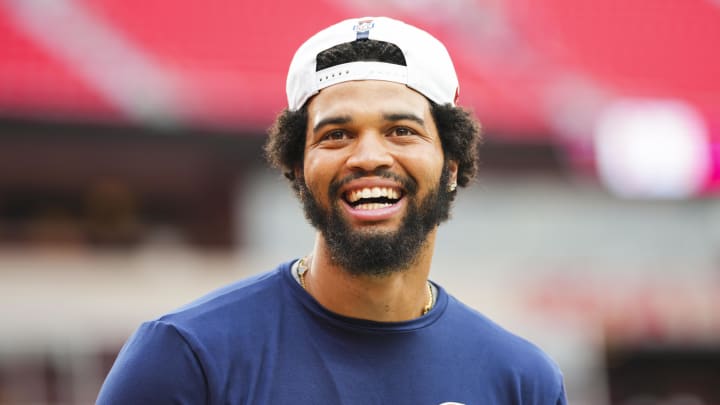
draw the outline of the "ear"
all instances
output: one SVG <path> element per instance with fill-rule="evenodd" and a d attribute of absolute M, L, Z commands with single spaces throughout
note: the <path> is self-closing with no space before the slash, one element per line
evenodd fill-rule
<path fill-rule="evenodd" d="M 304 177 L 304 172 L 301 166 L 293 168 L 292 172 L 287 172 L 287 176 L 291 181 L 292 187 L 300 201 L 304 201 L 305 198 L 304 193 L 305 188 L 306 190 Z M 292 175 L 293 178 L 289 178 Z"/>
<path fill-rule="evenodd" d="M 295 179 L 299 179 L 303 178 L 304 174 L 304 171 L 302 166 L 300 164 L 293 169 L 293 172 Z"/>
<path fill-rule="evenodd" d="M 449 160 L 448 162 L 449 176 L 449 184 L 452 185 L 457 185 L 458 165 L 457 161 L 453 160 Z"/>

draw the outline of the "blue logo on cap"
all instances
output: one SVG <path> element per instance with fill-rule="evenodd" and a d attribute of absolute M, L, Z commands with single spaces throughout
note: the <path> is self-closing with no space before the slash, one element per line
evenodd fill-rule
<path fill-rule="evenodd" d="M 353 30 L 357 32 L 358 34 L 362 33 L 367 32 L 373 28 L 374 26 L 374 21 L 372 20 L 360 20 L 353 28 Z"/>

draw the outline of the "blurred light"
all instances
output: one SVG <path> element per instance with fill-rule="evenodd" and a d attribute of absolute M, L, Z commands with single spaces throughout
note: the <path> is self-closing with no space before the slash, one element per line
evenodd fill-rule
<path fill-rule="evenodd" d="M 623 100 L 613 104 L 601 114 L 596 124 L 594 133 L 596 164 L 600 179 L 610 191 L 619 196 L 629 198 L 683 199 L 697 195 L 702 189 L 710 172 L 709 143 L 706 126 L 701 116 L 688 103 L 672 100 Z"/>

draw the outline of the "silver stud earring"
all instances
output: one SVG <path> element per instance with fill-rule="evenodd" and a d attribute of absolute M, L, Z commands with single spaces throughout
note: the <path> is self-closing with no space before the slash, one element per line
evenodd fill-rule
<path fill-rule="evenodd" d="M 454 182 L 448 185 L 448 192 L 452 192 L 456 190 L 457 184 L 458 183 Z"/>

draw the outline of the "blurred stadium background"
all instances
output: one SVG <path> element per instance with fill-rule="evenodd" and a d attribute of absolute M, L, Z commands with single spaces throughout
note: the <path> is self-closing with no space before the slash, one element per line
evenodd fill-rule
<path fill-rule="evenodd" d="M 313 233 L 281 175 L 266 168 L 260 153 L 265 130 L 284 104 L 284 78 L 293 51 L 309 34 L 340 19 L 365 15 L 390 15 L 427 28 L 448 44 L 461 80 L 460 103 L 473 109 L 485 126 L 480 179 L 458 197 L 453 219 L 441 228 L 432 277 L 469 304 L 545 348 L 564 369 L 570 402 L 581 405 L 720 405 L 720 113 L 720 0 L 366 0 L 248 1 L 0 0 L 0 391 L 0 404 L 91 404 L 120 346 L 141 321 L 153 318 L 227 282 L 273 268 L 278 262 L 304 255 L 311 246 Z"/>

